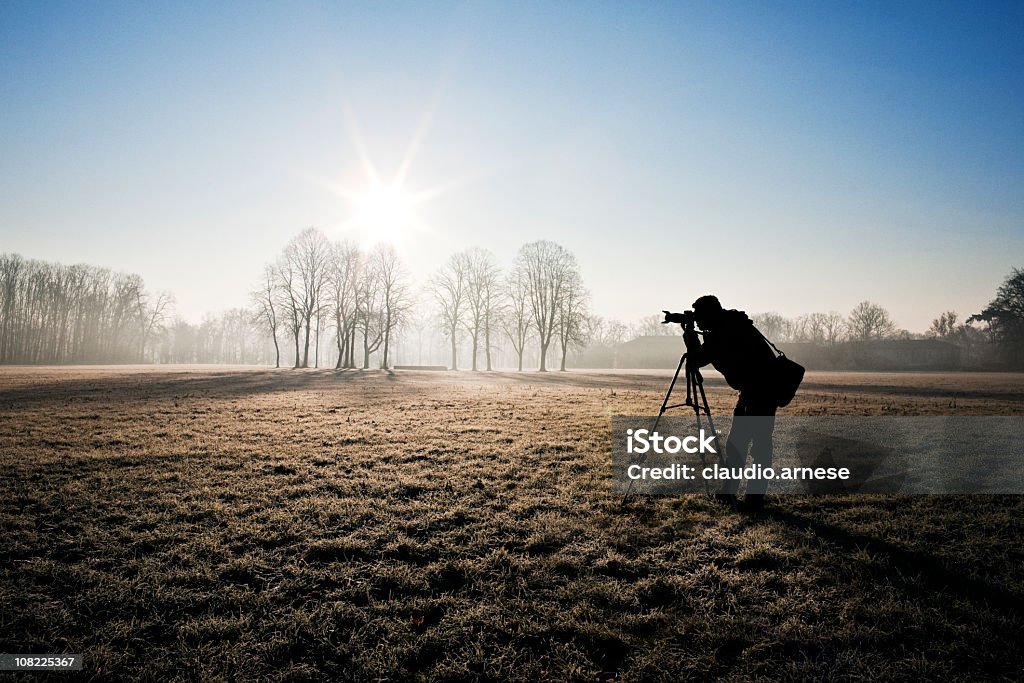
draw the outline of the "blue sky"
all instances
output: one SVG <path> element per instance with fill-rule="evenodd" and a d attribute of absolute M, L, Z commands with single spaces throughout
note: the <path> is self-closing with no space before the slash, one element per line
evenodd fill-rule
<path fill-rule="evenodd" d="M 422 133 L 406 180 L 406 193 L 448 188 L 414 209 L 426 230 L 407 230 L 398 246 L 421 281 L 455 249 L 483 245 L 508 264 L 522 242 L 546 237 L 576 252 L 598 313 L 628 320 L 666 308 L 683 308 L 705 291 L 717 292 L 727 306 L 792 315 L 830 308 L 845 312 L 864 298 L 886 305 L 902 327 L 921 331 L 941 310 L 978 311 L 1024 251 L 1024 4 L 969 3 L 110 3 L 4 2 L 0 12 L 0 250 L 57 261 L 93 263 L 142 274 L 151 287 L 174 291 L 185 318 L 244 303 L 247 287 L 292 235 L 312 224 L 337 237 L 369 238 L 352 230 L 353 204 L 325 188 L 324 180 L 360 192 L 367 182 L 343 112 L 352 111 L 365 148 L 383 178 L 393 178 L 418 130 Z"/>

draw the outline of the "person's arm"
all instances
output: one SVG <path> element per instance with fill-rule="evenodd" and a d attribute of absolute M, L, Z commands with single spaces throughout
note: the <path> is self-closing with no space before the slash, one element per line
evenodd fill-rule
<path fill-rule="evenodd" d="M 687 361 L 694 364 L 697 367 L 703 367 L 711 362 L 711 355 L 708 348 L 702 344 L 700 338 L 696 332 L 691 330 L 684 332 L 684 341 L 687 351 Z"/>

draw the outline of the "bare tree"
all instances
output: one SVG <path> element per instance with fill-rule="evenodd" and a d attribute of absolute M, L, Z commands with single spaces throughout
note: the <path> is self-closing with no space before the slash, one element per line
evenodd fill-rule
<path fill-rule="evenodd" d="M 523 368 L 523 355 L 531 327 L 531 319 L 529 289 L 529 284 L 525 271 L 519 266 L 515 266 L 505 280 L 504 289 L 506 305 L 502 310 L 500 317 L 500 324 L 511 344 L 518 360 L 517 370 L 521 372 Z"/>
<path fill-rule="evenodd" d="M 928 335 L 932 337 L 945 338 L 951 336 L 955 331 L 957 327 L 958 317 L 956 311 L 945 311 L 938 318 L 933 320 L 931 326 L 928 331 Z"/>
<path fill-rule="evenodd" d="M 474 248 L 464 252 L 466 268 L 465 288 L 466 312 L 464 324 L 472 342 L 472 371 L 478 370 L 478 352 L 480 337 L 484 337 L 487 370 L 491 370 L 491 358 L 490 331 L 499 301 L 498 297 L 500 278 L 500 274 L 491 252 L 482 249 Z"/>
<path fill-rule="evenodd" d="M 253 310 L 235 308 L 216 314 L 206 314 L 199 325 L 190 324 L 179 318 L 165 328 L 161 336 L 161 358 L 167 362 L 188 363 L 266 364 L 278 356 L 277 350 L 266 337 L 265 326 Z"/>
<path fill-rule="evenodd" d="M 583 335 L 587 341 L 587 345 L 604 345 L 605 339 L 605 331 L 608 324 L 602 317 L 594 313 L 588 312 L 583 317 L 582 323 Z"/>
<path fill-rule="evenodd" d="M 823 313 L 812 313 L 797 318 L 794 325 L 793 341 L 812 342 L 821 345 L 824 341 Z"/>
<path fill-rule="evenodd" d="M 591 339 L 595 342 L 608 347 L 614 347 L 626 341 L 629 333 L 629 329 L 622 321 L 612 319 L 604 321 L 600 328 L 600 336 Z"/>
<path fill-rule="evenodd" d="M 145 348 L 153 334 L 160 331 L 170 318 L 170 310 L 174 302 L 173 295 L 167 291 L 158 293 L 155 299 L 151 299 L 143 290 L 139 290 L 137 294 L 141 325 L 140 346 L 140 360 L 145 360 Z"/>
<path fill-rule="evenodd" d="M 256 324 L 270 334 L 273 341 L 275 353 L 275 368 L 280 368 L 280 350 L 277 335 L 280 324 L 278 312 L 279 308 L 278 304 L 281 284 L 278 278 L 278 271 L 274 266 L 269 265 L 264 268 L 263 276 L 260 281 L 260 285 L 252 291 L 250 295 L 255 311 L 255 320 Z"/>
<path fill-rule="evenodd" d="M 789 321 L 789 341 L 796 342 L 806 342 L 810 340 L 811 334 L 811 315 L 801 315 Z"/>
<path fill-rule="evenodd" d="M 847 322 L 850 338 L 854 340 L 862 340 L 883 339 L 891 336 L 896 332 L 896 327 L 889 314 L 883 307 L 868 301 L 864 301 L 857 305 L 851 312 Z"/>
<path fill-rule="evenodd" d="M 277 303 L 278 310 L 284 313 L 283 320 L 294 341 L 295 347 L 295 368 L 308 367 L 310 336 L 314 335 L 314 365 L 318 366 L 319 356 L 319 343 L 324 315 L 328 312 L 328 302 L 324 294 L 328 279 L 332 247 L 320 231 L 312 227 L 304 230 L 287 244 L 276 264 Z"/>
<path fill-rule="evenodd" d="M 363 347 L 363 369 L 369 369 L 370 355 L 380 348 L 384 338 L 384 317 L 383 313 L 381 279 L 378 269 L 379 265 L 375 259 L 368 259 L 364 267 L 360 270 L 357 282 L 357 324 L 362 335 Z"/>
<path fill-rule="evenodd" d="M 0 296 L 2 300 L 0 307 L 0 361 L 9 362 L 15 358 L 14 349 L 16 341 L 16 311 L 17 295 L 21 273 L 25 265 L 24 259 L 18 254 L 9 255 L 5 254 L 0 257 Z"/>
<path fill-rule="evenodd" d="M 61 264 L 25 259 L 17 255 L 0 255 L 0 362 L 79 362 L 131 362 L 145 357 L 147 344 L 153 341 L 153 332 L 163 323 L 170 305 L 170 296 L 163 292 L 154 299 L 147 292 L 139 275 L 114 273 L 110 270 L 83 265 L 66 266 Z"/>
<path fill-rule="evenodd" d="M 326 282 L 328 261 L 330 253 L 329 243 L 320 231 L 311 227 L 303 231 L 290 243 L 291 258 L 295 260 L 299 279 L 299 299 L 305 335 L 302 367 L 308 367 L 308 357 L 313 318 L 317 318 L 317 345 L 319 334 L 319 321 L 323 305 L 321 294 Z"/>
<path fill-rule="evenodd" d="M 333 318 L 338 357 L 335 368 L 354 367 L 351 340 L 354 336 L 357 319 L 357 312 L 359 277 L 364 257 L 357 246 L 349 242 L 338 242 L 333 244 L 328 271 L 328 284 L 331 297 L 330 308 Z"/>
<path fill-rule="evenodd" d="M 251 311 L 240 308 L 234 308 L 223 312 L 213 320 L 219 331 L 219 348 L 214 350 L 216 362 L 225 362 L 233 364 L 243 364 L 249 362 L 254 355 L 254 329 Z"/>
<path fill-rule="evenodd" d="M 322 297 L 318 297 L 318 305 L 315 309 L 314 316 L 315 321 L 314 336 L 314 368 L 319 368 L 319 356 L 321 334 L 322 326 L 322 322 L 327 312 L 327 308 Z"/>
<path fill-rule="evenodd" d="M 439 305 L 442 330 L 450 339 L 451 347 L 451 370 L 457 370 L 457 338 L 464 321 L 470 265 L 466 253 L 453 254 L 431 279 L 430 283 L 431 293 Z"/>
<path fill-rule="evenodd" d="M 280 309 L 284 311 L 284 320 L 285 326 L 294 341 L 295 358 L 293 368 L 301 368 L 300 341 L 303 319 L 303 308 L 297 263 L 297 259 L 294 252 L 289 245 L 279 259 L 275 267 Z"/>
<path fill-rule="evenodd" d="M 791 322 L 783 316 L 774 312 L 768 312 L 755 315 L 751 318 L 756 328 L 763 333 L 766 337 L 775 341 L 787 341 L 791 340 L 791 330 L 793 326 Z"/>
<path fill-rule="evenodd" d="M 524 272 L 528 287 L 531 316 L 537 333 L 540 346 L 540 371 L 546 371 L 546 357 L 549 346 L 557 327 L 556 323 L 559 310 L 567 294 L 568 283 L 577 269 L 575 257 L 563 247 L 553 242 L 542 240 L 525 244 L 520 250 L 515 263 Z"/>
<path fill-rule="evenodd" d="M 629 333 L 631 337 L 652 336 L 675 336 L 679 334 L 679 328 L 674 325 L 668 325 L 662 324 L 664 316 L 656 314 L 651 314 L 640 319 L 635 326 L 631 329 Z"/>
<path fill-rule="evenodd" d="M 588 294 L 582 284 L 582 279 L 579 273 L 574 270 L 568 276 L 559 302 L 556 320 L 556 326 L 561 348 L 560 371 L 566 371 L 566 359 L 569 348 L 574 347 L 578 348 L 584 345 L 587 339 L 584 327 Z"/>
<path fill-rule="evenodd" d="M 117 349 L 124 340 L 122 336 L 126 330 L 130 330 L 142 315 L 139 304 L 144 295 L 141 276 L 133 275 L 117 274 L 114 279 L 114 288 L 110 313 L 108 320 L 111 331 L 110 341 L 113 349 Z"/>
<path fill-rule="evenodd" d="M 501 275 L 500 269 L 492 262 L 489 267 L 479 278 L 484 310 L 484 320 L 483 318 L 486 367 L 486 371 L 492 371 L 492 353 L 493 349 L 492 338 L 492 331 L 499 320 L 504 302 Z"/>
<path fill-rule="evenodd" d="M 423 356 L 424 342 L 429 340 L 430 334 L 434 328 L 435 318 L 432 312 L 428 312 L 415 306 L 410 306 L 410 313 L 406 325 L 407 329 L 411 328 L 414 333 L 416 353 L 415 351 L 416 364 L 422 365 L 424 363 Z"/>
<path fill-rule="evenodd" d="M 846 322 L 843 316 L 834 310 L 824 314 L 814 314 L 822 316 L 819 318 L 822 330 L 824 343 L 830 345 L 834 345 L 840 342 L 846 333 Z"/>
<path fill-rule="evenodd" d="M 406 272 L 394 248 L 389 245 L 380 245 L 373 252 L 374 269 L 379 279 L 380 297 L 382 309 L 383 346 L 381 368 L 386 370 L 389 366 L 389 354 L 391 339 L 394 331 L 406 321 L 410 308 L 410 296 Z"/>

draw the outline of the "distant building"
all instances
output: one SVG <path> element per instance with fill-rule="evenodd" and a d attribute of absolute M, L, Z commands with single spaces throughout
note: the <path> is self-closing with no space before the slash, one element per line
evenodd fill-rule
<path fill-rule="evenodd" d="M 793 343 L 781 344 L 780 348 L 789 356 L 811 370 L 953 370 L 961 367 L 961 348 L 951 343 L 939 340 L 874 340 L 870 341 L 840 342 L 834 345 L 822 345 L 811 343 Z"/>
<path fill-rule="evenodd" d="M 939 340 L 882 340 L 878 341 L 848 342 L 843 345 L 848 349 L 852 369 L 903 370 L 942 370 L 955 369 L 960 366 L 960 348 L 953 344 Z"/>
<path fill-rule="evenodd" d="M 685 350 L 681 335 L 663 336 L 642 336 L 619 345 L 616 349 L 616 367 L 626 369 L 674 369 L 678 363 L 680 357 Z"/>

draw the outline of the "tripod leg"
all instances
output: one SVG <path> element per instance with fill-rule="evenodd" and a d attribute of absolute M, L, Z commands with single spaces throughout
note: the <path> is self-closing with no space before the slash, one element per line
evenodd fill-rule
<path fill-rule="evenodd" d="M 723 450 L 721 444 L 720 434 L 714 424 L 713 420 L 702 382 L 699 382 L 699 388 L 702 404 L 706 413 L 710 429 L 714 435 L 718 453 L 718 465 L 724 465 Z"/>
<path fill-rule="evenodd" d="M 652 426 L 652 431 L 656 431 L 660 419 L 665 412 L 676 382 L 677 382 L 679 374 L 684 364 L 686 358 L 686 354 L 683 354 L 680 359 L 664 399 L 653 427 Z M 689 385 L 687 385 L 687 395 L 689 398 Z"/>
<path fill-rule="evenodd" d="M 687 367 L 688 397 L 691 386 L 695 385 L 703 397 L 703 390 L 698 371 Z M 696 400 L 690 403 L 693 408 L 695 415 L 698 433 L 702 428 L 701 405 Z M 703 452 L 698 452 L 698 456 L 701 463 L 702 468 L 706 467 L 707 463 Z M 710 494 L 710 486 L 705 478 L 704 483 L 705 494 Z"/>
<path fill-rule="evenodd" d="M 685 371 L 686 373 L 686 394 L 685 405 L 693 405 L 693 385 L 694 381 L 693 372 L 687 363 Z M 684 353 L 684 358 L 686 357 Z"/>
<path fill-rule="evenodd" d="M 679 374 L 684 365 L 686 354 L 684 353 L 680 359 L 653 426 L 651 430 L 652 432 L 656 431 L 662 417 L 665 412 Z M 635 480 L 630 480 L 629 484 L 620 504 L 624 506 L 632 492 Z M 690 388 L 689 381 L 691 380 L 687 374 L 687 402 L 689 402 Z M 646 459 L 646 454 L 640 460 L 637 464 L 642 464 Z"/>

